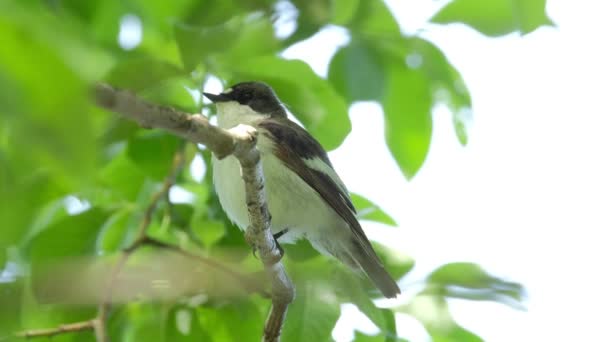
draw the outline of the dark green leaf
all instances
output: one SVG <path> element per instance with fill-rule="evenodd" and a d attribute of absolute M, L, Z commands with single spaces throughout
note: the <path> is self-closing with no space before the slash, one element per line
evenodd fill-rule
<path fill-rule="evenodd" d="M 429 149 L 432 131 L 431 98 L 428 79 L 418 71 L 409 69 L 396 61 L 387 67 L 388 79 L 387 92 L 383 101 L 386 122 L 385 129 L 386 140 L 389 148 L 405 176 L 410 179 L 415 175 L 422 165 L 427 155 Z"/>
<path fill-rule="evenodd" d="M 114 157 L 99 173 L 100 184 L 102 188 L 95 191 L 88 196 L 93 204 L 106 205 L 110 205 L 118 203 L 122 201 L 135 201 L 146 178 L 146 176 L 140 168 L 128 157 L 126 149 Z"/>
<path fill-rule="evenodd" d="M 369 46 L 362 40 L 353 40 L 350 44 L 342 48 L 335 54 L 330 63 L 328 77 L 338 92 L 349 102 L 371 100 L 381 100 L 384 93 L 385 82 L 381 56 L 379 56 L 375 49 Z"/>
<path fill-rule="evenodd" d="M 302 122 L 313 136 L 318 139 L 325 148 L 330 150 L 336 148 L 343 140 L 350 131 L 351 126 L 348 116 L 348 108 L 345 102 L 335 91 L 328 82 L 316 75 L 306 63 L 296 60 L 286 60 L 273 56 L 266 56 L 249 59 L 226 67 L 231 69 L 237 75 L 234 81 L 259 80 L 266 82 L 272 86 L 290 111 Z"/>
<path fill-rule="evenodd" d="M 437 23 L 449 23 L 460 22 L 466 24 L 487 35 L 492 36 L 498 36 L 514 32 L 528 33 L 543 25 L 553 25 L 552 21 L 548 18 L 545 12 L 545 6 L 546 0 L 454 0 L 441 9 L 431 20 Z"/>
<path fill-rule="evenodd" d="M 286 341 L 327 341 L 331 340 L 331 334 L 334 327 L 340 314 L 339 304 L 330 292 L 324 291 L 322 287 L 318 287 L 311 283 L 298 285 L 298 293 L 294 302 L 290 305 L 282 337 Z"/>
<path fill-rule="evenodd" d="M 180 139 L 170 134 L 158 131 L 153 131 L 143 133 L 130 139 L 128 145 L 128 153 L 129 157 L 139 168 L 143 173 L 152 178 L 158 180 L 162 180 L 167 176 L 172 165 L 173 157 L 180 145 Z"/>
<path fill-rule="evenodd" d="M 367 199 L 360 195 L 353 193 L 350 194 L 353 203 L 357 211 L 357 217 L 362 220 L 366 220 L 378 222 L 383 223 L 387 225 L 396 227 L 397 224 L 392 217 L 391 217 L 385 212 L 376 204 Z"/>

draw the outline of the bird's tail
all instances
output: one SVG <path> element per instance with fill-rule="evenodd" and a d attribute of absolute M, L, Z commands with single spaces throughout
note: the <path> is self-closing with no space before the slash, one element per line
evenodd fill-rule
<path fill-rule="evenodd" d="M 385 297 L 389 298 L 393 298 L 400 294 L 401 292 L 397 284 L 386 270 L 368 240 L 361 241 L 360 239 L 352 238 L 349 244 L 344 245 L 347 252 L 337 257 L 351 267 L 363 270 Z M 345 260 L 345 254 L 348 255 L 349 260 Z"/>

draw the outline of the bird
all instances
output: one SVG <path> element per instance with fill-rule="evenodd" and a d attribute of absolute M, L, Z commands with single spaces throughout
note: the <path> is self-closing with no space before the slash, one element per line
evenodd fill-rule
<path fill-rule="evenodd" d="M 334 169 L 324 148 L 307 130 L 288 118 L 286 109 L 274 91 L 267 83 L 255 81 L 237 83 L 218 94 L 202 92 L 217 108 L 217 123 L 220 128 L 229 129 L 239 125 L 249 125 L 258 131 L 257 147 L 259 151 L 266 184 L 266 199 L 271 217 L 270 228 L 277 243 L 292 243 L 302 238 L 307 239 L 313 247 L 322 254 L 332 256 L 354 270 L 364 272 L 386 298 L 392 298 L 400 294 L 400 289 L 384 267 L 356 217 L 356 211 L 346 187 Z M 232 155 L 220 160 L 213 155 L 213 183 L 221 205 L 230 220 L 243 230 L 250 224 L 245 198 L 245 189 L 238 160 Z"/>

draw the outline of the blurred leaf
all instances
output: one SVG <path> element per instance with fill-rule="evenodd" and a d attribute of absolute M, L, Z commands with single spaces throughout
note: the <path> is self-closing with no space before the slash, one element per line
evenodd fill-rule
<path fill-rule="evenodd" d="M 369 46 L 363 40 L 353 40 L 350 44 L 342 48 L 335 54 L 330 63 L 329 67 L 328 78 L 337 90 L 348 102 L 372 100 L 381 100 L 383 94 L 385 90 L 385 77 L 381 58 L 377 53 L 374 48 Z"/>
<path fill-rule="evenodd" d="M 318 139 L 325 148 L 330 150 L 336 148 L 343 140 L 350 131 L 350 124 L 347 105 L 326 80 L 322 79 L 313 72 L 309 65 L 299 60 L 286 60 L 273 56 L 265 56 L 245 60 L 240 63 L 227 66 L 237 75 L 234 81 L 257 80 L 264 81 L 271 85 L 289 109 L 304 125 L 314 137 Z"/>
<path fill-rule="evenodd" d="M 197 310 L 184 306 L 176 306 L 169 311 L 166 326 L 165 341 L 186 342 L 190 341 L 194 342 L 211 340 L 207 333 L 202 329 Z"/>
<path fill-rule="evenodd" d="M 432 130 L 431 101 L 428 79 L 418 71 L 409 69 L 400 63 L 394 62 L 388 66 L 387 72 L 388 76 L 387 92 L 383 101 L 386 122 L 385 127 L 385 133 L 388 146 L 406 178 L 411 179 L 421 167 L 427 155 L 429 149 Z"/>
<path fill-rule="evenodd" d="M 200 113 L 202 104 L 200 94 L 198 93 L 197 86 L 189 77 L 179 77 L 175 78 L 169 79 L 163 82 L 150 87 L 143 92 L 139 94 L 142 98 L 147 99 L 154 103 L 161 105 L 169 106 L 188 113 Z"/>
<path fill-rule="evenodd" d="M 128 152 L 129 157 L 139 168 L 143 173 L 152 178 L 158 180 L 163 180 L 168 174 L 172 166 L 173 157 L 180 145 L 180 139 L 173 135 L 159 131 L 153 131 L 149 132 L 144 132 L 130 139 L 128 145 Z"/>
<path fill-rule="evenodd" d="M 141 303 L 135 302 L 122 306 L 120 310 L 113 310 L 116 312 L 111 315 L 108 324 L 109 334 L 113 341 L 135 342 L 142 341 L 158 341 L 160 337 L 164 336 L 168 329 L 167 314 L 166 309 L 158 303 Z"/>
<path fill-rule="evenodd" d="M 473 263 L 460 262 L 458 263 L 452 263 L 441 266 L 430 274 L 427 279 L 428 286 L 423 293 L 450 297 L 474 300 L 479 300 L 496 301 L 521 310 L 522 305 L 521 302 L 524 296 L 524 290 L 521 285 L 513 282 L 509 282 L 493 276 L 489 274 L 478 265 Z"/>
<path fill-rule="evenodd" d="M 397 224 L 392 217 L 391 217 L 385 212 L 376 204 L 367 199 L 360 195 L 352 193 L 350 195 L 354 205 L 357 210 L 357 215 L 358 219 L 363 220 L 375 221 L 376 222 L 383 223 L 390 226 L 396 227 Z"/>
<path fill-rule="evenodd" d="M 274 35 L 274 30 L 270 21 L 266 16 L 258 15 L 243 15 L 234 17 L 220 25 L 209 27 L 200 27 L 178 24 L 175 28 L 175 35 L 184 66 L 188 70 L 192 70 L 200 63 L 208 60 L 210 56 L 221 54 L 220 60 L 224 63 L 238 63 L 243 60 L 260 55 L 270 54 L 276 51 L 279 45 Z M 209 63 L 214 66 L 214 62 Z"/>
<path fill-rule="evenodd" d="M 0 265 L 0 341 L 8 337 L 7 335 L 11 332 L 18 331 L 20 328 L 20 316 L 22 312 L 21 307 L 21 298 L 23 294 L 23 289 L 24 283 L 22 279 L 9 280 L 7 274 L 3 274 L 4 263 Z"/>
<path fill-rule="evenodd" d="M 498 36 L 517 31 L 525 34 L 533 31 L 537 28 L 544 25 L 553 25 L 552 21 L 548 18 L 545 12 L 545 8 L 546 0 L 454 0 L 441 9 L 430 21 L 444 24 L 449 23 L 460 22 L 469 25 L 484 34 L 491 36 Z"/>
<path fill-rule="evenodd" d="M 187 73 L 176 66 L 167 62 L 163 61 L 147 56 L 141 56 L 133 58 L 126 58 L 122 60 L 112 68 L 106 77 L 106 81 L 114 86 L 128 89 L 134 91 L 139 91 L 156 85 L 161 82 L 174 77 L 186 75 Z"/>
<path fill-rule="evenodd" d="M 331 334 L 340 314 L 339 304 L 333 294 L 329 291 L 311 283 L 298 285 L 298 293 L 294 302 L 290 305 L 282 335 L 282 339 L 286 341 L 327 341 L 331 340 Z"/>

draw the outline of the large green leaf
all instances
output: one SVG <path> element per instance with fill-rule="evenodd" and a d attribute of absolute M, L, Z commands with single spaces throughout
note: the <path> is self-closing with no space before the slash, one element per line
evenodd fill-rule
<path fill-rule="evenodd" d="M 297 295 L 295 301 L 290 305 L 282 336 L 282 340 L 295 342 L 304 341 L 327 341 L 331 340 L 331 334 L 334 327 L 340 314 L 340 309 L 335 297 L 329 290 L 311 283 L 305 283 L 298 286 Z"/>
<path fill-rule="evenodd" d="M 403 64 L 396 61 L 387 66 L 388 79 L 387 92 L 383 101 L 386 122 L 385 127 L 385 133 L 388 146 L 404 175 L 409 179 L 413 177 L 422 165 L 427 155 L 430 145 L 432 129 L 431 104 L 431 95 L 429 91 L 429 80 L 419 71 L 406 68 Z"/>
<path fill-rule="evenodd" d="M 252 341 L 259 341 L 263 331 L 265 310 L 267 309 L 267 300 L 262 304 L 249 299 L 225 304 L 218 304 L 215 306 L 204 306 L 197 309 L 201 327 L 206 332 L 212 337 L 208 341 L 241 341 L 245 342 Z"/>
<path fill-rule="evenodd" d="M 460 22 L 466 24 L 487 35 L 492 36 L 498 36 L 514 32 L 528 33 L 543 25 L 553 25 L 552 21 L 547 17 L 545 10 L 546 0 L 454 0 L 441 9 L 431 20 L 437 23 L 449 23 Z"/>
<path fill-rule="evenodd" d="M 139 56 L 132 58 L 124 58 L 112 68 L 106 77 L 106 81 L 114 86 L 128 89 L 137 92 L 156 85 L 161 82 L 174 77 L 186 75 L 185 71 L 170 63 L 147 56 Z"/>
<path fill-rule="evenodd" d="M 242 61 L 241 63 L 224 66 L 229 70 L 235 73 L 235 81 L 260 80 L 266 82 L 272 86 L 290 111 L 299 119 L 314 137 L 318 139 L 325 148 L 330 150 L 336 148 L 344 139 L 351 129 L 347 105 L 328 82 L 315 74 L 308 64 L 298 60 L 286 60 L 273 56 L 263 56 Z"/>

